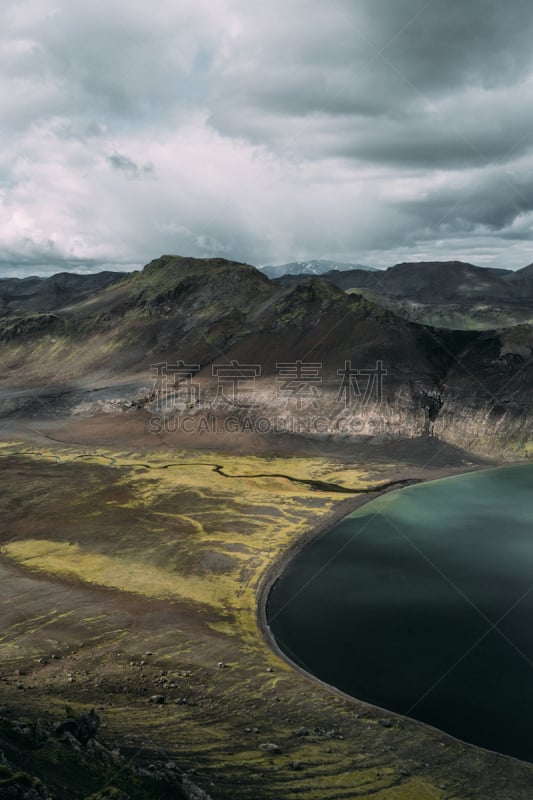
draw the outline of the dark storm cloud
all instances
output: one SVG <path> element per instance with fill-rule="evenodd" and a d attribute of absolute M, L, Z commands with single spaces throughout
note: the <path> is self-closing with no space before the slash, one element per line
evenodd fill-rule
<path fill-rule="evenodd" d="M 375 4 L 365 3 L 368 25 L 371 35 L 375 32 L 374 43 L 386 62 L 391 64 L 415 86 L 432 91 L 447 91 L 467 83 L 490 88 L 518 80 L 528 70 L 531 63 L 530 31 L 533 20 L 533 8 L 529 0 L 513 0 L 505 4 L 494 0 L 429 0 L 400 0 L 395 3 L 388 3 L 386 13 L 375 14 Z"/>
<path fill-rule="evenodd" d="M 348 129 L 342 141 L 340 136 L 338 154 L 345 157 L 384 164 L 432 169 L 455 169 L 470 166 L 478 168 L 500 162 L 504 163 L 532 151 L 533 139 L 523 133 L 533 128 L 533 108 L 519 106 L 518 101 L 507 118 L 497 117 L 484 108 L 477 113 L 470 107 L 467 115 L 459 109 L 442 109 L 427 117 L 415 114 L 406 119 L 383 120 L 375 124 L 360 126 L 356 135 Z"/>
<path fill-rule="evenodd" d="M 533 124 L 533 115 L 524 100 L 532 97 L 531 85 L 525 83 L 530 75 L 533 52 L 530 43 L 533 20 L 533 5 L 519 0 L 505 4 L 490 0 L 450 1 L 398 0 L 393 3 L 358 2 L 333 4 L 327 11 L 307 11 L 299 2 L 298 36 L 288 42 L 285 29 L 290 11 L 281 14 L 279 24 L 253 26 L 240 52 L 222 66 L 213 101 L 212 123 L 225 133 L 246 134 L 256 143 L 267 142 L 281 152 L 313 157 L 340 155 L 379 162 L 431 166 L 477 164 L 481 152 L 489 159 L 503 157 Z M 522 138 L 520 149 L 530 149 L 530 138 Z M 514 90 L 514 104 L 502 91 Z"/>
<path fill-rule="evenodd" d="M 461 181 L 441 189 L 437 188 L 427 197 L 402 203 L 403 208 L 410 211 L 418 220 L 434 232 L 442 231 L 471 232 L 481 227 L 494 231 L 502 232 L 522 217 L 533 210 L 533 169 L 529 168 L 519 175 L 511 175 L 500 169 L 484 174 L 469 176 L 468 181 Z M 510 238 L 514 238 L 510 229 L 505 234 Z"/>

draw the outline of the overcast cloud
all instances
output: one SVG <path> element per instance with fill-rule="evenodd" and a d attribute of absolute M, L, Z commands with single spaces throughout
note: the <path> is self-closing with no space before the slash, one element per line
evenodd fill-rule
<path fill-rule="evenodd" d="M 3 0 L 0 15 L 0 274 L 42 274 L 64 269 L 133 268 L 163 253 L 226 257 L 258 264 L 324 257 L 384 266 L 403 260 L 458 258 L 490 266 L 521 267 L 533 261 L 533 4 L 527 0 L 329 0 L 272 0 L 268 3 L 223 0 Z"/>

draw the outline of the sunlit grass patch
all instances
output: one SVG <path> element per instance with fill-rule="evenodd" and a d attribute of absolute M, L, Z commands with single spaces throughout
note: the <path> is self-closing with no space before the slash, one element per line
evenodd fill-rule
<path fill-rule="evenodd" d="M 155 567 L 118 556 L 112 558 L 101 554 L 84 552 L 78 545 L 48 540 L 28 540 L 13 541 L 1 548 L 2 554 L 12 558 L 29 568 L 53 574 L 81 580 L 89 583 L 135 593 L 154 598 L 169 599 L 181 598 L 212 605 L 219 605 L 225 600 L 224 587 L 213 580 L 206 578 L 202 579 L 170 572 Z"/>
<path fill-rule="evenodd" d="M 233 634 L 257 641 L 259 637 L 255 620 L 258 589 L 266 567 L 307 529 L 330 511 L 342 495 L 316 490 L 306 484 L 288 480 L 284 475 L 305 480 L 313 479 L 353 486 L 371 483 L 364 471 L 326 459 L 300 458 L 266 458 L 197 452 L 117 453 L 100 448 L 81 453 L 73 448 L 43 449 L 36 451 L 25 450 L 18 454 L 50 465 L 50 477 L 54 476 L 54 463 L 72 466 L 74 482 L 77 468 L 84 477 L 84 485 L 60 500 L 66 513 L 51 518 L 49 536 L 46 523 L 40 525 L 41 540 L 34 536 L 9 542 L 2 552 L 27 568 L 153 598 L 186 600 L 210 606 L 222 620 L 232 617 Z M 108 489 L 102 479 L 109 469 L 113 487 Z M 76 526 L 68 526 L 69 515 L 75 515 Z M 220 464 L 225 474 L 214 470 Z"/>

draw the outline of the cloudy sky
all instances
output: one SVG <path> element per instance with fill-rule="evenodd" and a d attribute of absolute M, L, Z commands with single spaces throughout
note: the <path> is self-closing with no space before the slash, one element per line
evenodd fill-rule
<path fill-rule="evenodd" d="M 488 266 L 520 267 L 533 262 L 533 2 L 522 0 L 268 0 L 3 0 L 0 11 L 0 272 L 5 275 L 138 266 L 163 253 L 229 257 L 258 265 L 305 258 L 334 258 L 384 267 L 404 260 L 457 258 Z"/>

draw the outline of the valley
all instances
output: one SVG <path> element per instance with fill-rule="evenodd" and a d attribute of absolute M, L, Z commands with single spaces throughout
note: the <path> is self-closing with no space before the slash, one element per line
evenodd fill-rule
<path fill-rule="evenodd" d="M 2 497 L 0 551 L 3 621 L 0 643 L 0 746 L 6 756 L 0 783 L 26 797 L 84 800 L 116 798 L 309 799 L 441 800 L 500 799 L 511 784 L 516 799 L 529 798 L 532 766 L 465 745 L 435 730 L 346 696 L 289 665 L 271 638 L 263 613 L 270 586 L 304 544 L 371 499 L 400 487 L 532 457 L 531 325 L 480 331 L 444 329 L 410 322 L 374 301 L 346 293 L 323 278 L 307 278 L 283 287 L 246 264 L 163 256 L 138 272 L 70 293 L 66 305 L 51 303 L 49 284 L 40 311 L 38 293 L 17 308 L 13 299 L 0 320 L 3 371 L 0 387 Z M 98 746 L 65 737 L 62 719 L 76 733 L 93 708 L 99 718 Z"/>

